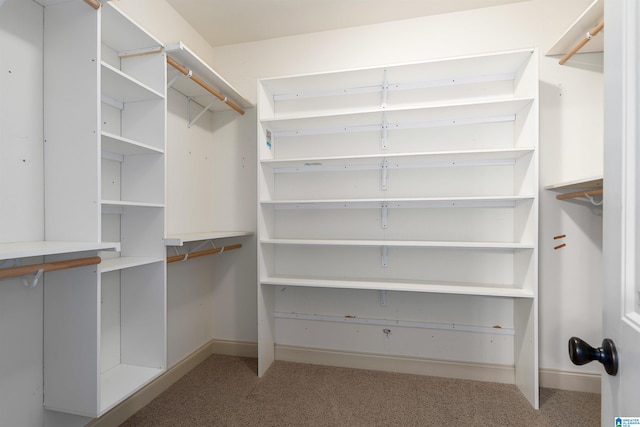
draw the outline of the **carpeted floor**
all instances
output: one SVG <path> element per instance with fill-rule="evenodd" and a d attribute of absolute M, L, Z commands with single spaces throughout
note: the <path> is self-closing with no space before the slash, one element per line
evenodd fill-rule
<path fill-rule="evenodd" d="M 541 388 L 541 410 L 535 411 L 514 385 L 510 385 L 322 366 L 277 361 L 262 379 L 257 378 L 257 360 L 252 359 L 218 355 L 213 355 L 206 360 L 123 424 L 128 427 L 139 426 L 349 426 L 576 426 L 600 426 L 600 395 Z"/>

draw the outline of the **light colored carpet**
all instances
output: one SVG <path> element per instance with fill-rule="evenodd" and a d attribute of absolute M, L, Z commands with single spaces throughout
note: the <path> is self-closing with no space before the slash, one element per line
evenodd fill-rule
<path fill-rule="evenodd" d="M 541 410 L 535 411 L 514 385 L 510 385 L 373 371 L 312 365 L 279 361 L 275 362 L 263 378 L 257 378 L 257 360 L 253 359 L 219 355 L 214 354 L 124 423 L 125 427 L 144 426 L 347 426 L 570 426 L 600 426 L 600 396 L 596 394 L 573 392 L 551 389 L 541 389 Z"/>

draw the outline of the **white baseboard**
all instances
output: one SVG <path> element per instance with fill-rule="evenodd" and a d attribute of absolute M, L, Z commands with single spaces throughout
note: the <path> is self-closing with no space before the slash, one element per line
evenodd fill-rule
<path fill-rule="evenodd" d="M 515 375 L 513 366 L 463 363 L 438 360 L 433 360 L 405 357 L 345 352 L 330 350 L 285 346 L 276 346 L 276 360 L 283 360 L 295 362 L 344 367 L 423 375 L 505 383 L 515 383 Z"/>
<path fill-rule="evenodd" d="M 219 354 L 242 357 L 257 358 L 258 354 L 258 344 L 254 342 L 224 341 L 226 340 L 211 340 L 212 348 L 212 353 Z"/>
<path fill-rule="evenodd" d="M 303 363 L 365 369 L 463 379 L 504 383 L 515 383 L 515 375 L 513 366 L 492 365 L 482 364 L 466 363 L 403 357 L 367 354 L 288 346 L 276 346 L 276 360 L 282 360 Z M 600 393 L 600 383 L 602 377 L 598 374 L 574 372 L 540 368 L 539 377 L 541 387 L 583 392 Z"/>
<path fill-rule="evenodd" d="M 343 352 L 331 350 L 286 346 L 276 346 L 276 360 L 323 365 L 424 375 L 505 383 L 514 383 L 514 370 L 512 366 L 476 364 L 359 353 Z M 175 365 L 142 389 L 99 418 L 92 421 L 87 426 L 111 427 L 118 426 L 130 417 L 211 355 L 216 354 L 256 358 L 258 353 L 258 343 L 218 340 L 211 340 Z M 544 387 L 583 392 L 600 393 L 601 376 L 597 374 L 572 372 L 548 369 L 540 369 L 540 386 Z"/>
<path fill-rule="evenodd" d="M 549 369 L 540 369 L 540 387 L 559 389 L 573 391 L 594 393 L 601 394 L 601 374 L 564 371 Z"/>

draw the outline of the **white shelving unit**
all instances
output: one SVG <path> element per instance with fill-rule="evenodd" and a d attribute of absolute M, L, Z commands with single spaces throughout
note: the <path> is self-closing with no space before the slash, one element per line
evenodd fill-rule
<path fill-rule="evenodd" d="M 186 46 L 181 42 L 174 42 L 166 45 L 165 50 L 167 55 L 189 70 L 191 74 L 240 108 L 245 109 L 254 106 L 221 76 Z M 199 118 L 199 112 L 194 111 L 192 119 L 191 102 L 195 102 L 200 106 L 200 110 L 205 109 L 212 112 L 229 110 L 229 106 L 215 97 L 203 87 L 173 68 L 172 65 L 168 65 L 169 86 L 175 89 L 187 98 L 189 107 L 189 120 L 190 124 Z"/>
<path fill-rule="evenodd" d="M 104 261 L 96 267 L 48 273 L 44 304 L 44 406 L 48 409 L 92 417 L 100 416 L 166 370 L 166 259 L 163 241 L 165 224 L 166 68 L 166 56 L 161 43 L 132 21 L 110 2 L 105 2 L 98 11 L 83 2 L 49 2 L 45 6 L 45 226 L 47 240 L 74 240 L 118 248 L 117 253 L 99 252 Z"/>
<path fill-rule="evenodd" d="M 358 70 L 265 79 L 259 81 L 258 102 L 259 197 L 258 206 L 258 295 L 259 375 L 263 375 L 276 357 L 280 338 L 278 327 L 284 319 L 323 317 L 322 313 L 303 314 L 307 302 L 284 296 L 287 288 L 313 288 L 316 298 L 321 290 L 341 289 L 447 295 L 453 312 L 497 311 L 512 320 L 513 340 L 507 357 L 502 346 L 488 347 L 470 363 L 510 360 L 516 383 L 534 407 L 538 407 L 537 272 L 538 172 L 538 52 L 532 49 Z M 469 352 L 458 354 L 445 335 L 436 345 L 453 361 L 469 361 Z M 488 312 L 476 317 L 479 329 L 491 329 L 492 316 Z M 430 324 L 439 320 L 421 319 Z M 476 339 L 469 336 L 468 347 Z M 478 307 L 488 303 L 487 311 Z"/>

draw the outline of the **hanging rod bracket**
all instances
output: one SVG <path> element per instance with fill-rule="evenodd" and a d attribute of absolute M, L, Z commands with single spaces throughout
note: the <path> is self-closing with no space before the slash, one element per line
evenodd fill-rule
<path fill-rule="evenodd" d="M 33 276 L 33 278 L 31 282 L 30 283 L 28 282 L 26 277 L 23 276 L 21 279 L 23 284 L 26 288 L 31 289 L 35 288 L 37 285 L 39 280 L 44 272 L 44 269 L 40 268 Z"/>

